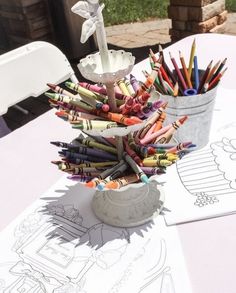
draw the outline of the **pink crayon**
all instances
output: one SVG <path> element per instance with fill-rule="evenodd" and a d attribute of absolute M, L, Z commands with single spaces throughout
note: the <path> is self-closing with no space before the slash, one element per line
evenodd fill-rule
<path fill-rule="evenodd" d="M 138 97 L 134 98 L 134 102 L 137 103 L 143 104 L 142 105 L 147 103 L 148 99 L 150 98 L 150 94 L 146 92 L 145 92 L 140 96 L 136 96 Z"/>
<path fill-rule="evenodd" d="M 133 104 L 133 99 L 134 98 L 130 97 L 126 100 L 125 104 L 121 105 L 119 109 L 120 109 L 123 115 L 127 114 L 131 111 Z"/>
<path fill-rule="evenodd" d="M 166 126 L 160 129 L 160 130 L 153 133 L 149 136 L 148 137 L 146 136 L 142 139 L 140 141 L 141 144 L 146 144 L 157 138 L 159 136 L 163 134 L 169 130 L 172 126 L 172 124 L 170 124 Z"/>
<path fill-rule="evenodd" d="M 106 88 L 91 84 L 84 82 L 80 82 L 79 85 L 85 88 L 102 95 L 107 95 L 107 91 Z M 115 87 L 115 97 L 120 100 L 125 100 L 130 96 L 127 96 L 121 93 L 120 89 L 119 88 L 119 92 L 118 92 Z"/>

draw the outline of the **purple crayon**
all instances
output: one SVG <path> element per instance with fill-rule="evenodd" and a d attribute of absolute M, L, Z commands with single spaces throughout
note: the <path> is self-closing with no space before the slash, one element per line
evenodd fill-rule
<path fill-rule="evenodd" d="M 149 167 L 141 167 L 143 166 L 140 167 L 143 172 L 148 175 L 152 175 L 157 174 L 155 175 L 160 175 L 165 173 L 165 168 Z"/>
<path fill-rule="evenodd" d="M 137 92 L 137 90 L 138 90 L 140 86 L 138 81 L 137 80 L 134 75 L 130 74 L 130 82 L 135 92 Z"/>

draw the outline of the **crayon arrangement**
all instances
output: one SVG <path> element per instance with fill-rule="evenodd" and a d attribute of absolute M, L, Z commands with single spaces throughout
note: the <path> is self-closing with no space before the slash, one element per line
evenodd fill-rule
<path fill-rule="evenodd" d="M 183 55 L 179 50 L 179 58 L 181 66 L 182 67 L 178 66 L 176 59 L 175 59 L 170 52 L 169 54 L 174 70 L 169 67 L 165 61 L 163 51 L 159 44 L 159 59 L 157 59 L 155 55 L 151 49 L 149 57 L 151 69 L 153 69 L 155 63 L 154 62 L 161 59 L 161 67 L 155 79 L 154 84 L 155 87 L 158 92 L 164 95 L 170 95 L 175 97 L 180 96 L 186 96 L 193 95 L 202 94 L 212 89 L 217 85 L 227 69 L 228 68 L 224 68 L 227 58 L 214 64 L 212 59 L 209 64 L 205 70 L 199 70 L 198 63 L 198 59 L 196 53 L 196 43 L 195 38 L 191 48 L 188 67 L 187 66 Z M 146 77 L 150 73 L 144 72 Z"/>
<path fill-rule="evenodd" d="M 84 183 L 88 187 L 100 189 L 118 189 L 129 184 L 141 181 L 147 185 L 151 176 L 165 173 L 165 168 L 176 162 L 184 152 L 188 152 L 196 147 L 192 142 L 172 143 L 171 139 L 177 130 L 184 124 L 188 117 L 184 116 L 170 124 L 163 126 L 166 116 L 165 110 L 168 104 L 161 100 L 149 101 L 151 89 L 162 65 L 159 60 L 154 62 L 152 72 L 146 79 L 144 83 L 139 82 L 133 75 L 118 81 L 115 85 L 117 112 L 111 112 L 107 100 L 106 89 L 103 85 L 84 83 L 75 84 L 69 81 L 65 84 L 68 90 L 53 84 L 47 84 L 53 92 L 44 93 L 49 97 L 50 105 L 57 109 L 56 115 L 70 123 L 72 127 L 83 131 L 76 139 L 69 143 L 57 141 L 50 142 L 54 145 L 61 148 L 59 152 L 60 160 L 52 161 L 61 170 L 68 173 L 70 179 Z M 122 136 L 121 140 L 123 149 L 122 158 L 118 158 L 118 148 L 115 136 L 111 137 L 93 136 L 90 131 L 94 129 L 102 130 L 110 128 L 128 127 L 142 122 L 140 129 Z"/>

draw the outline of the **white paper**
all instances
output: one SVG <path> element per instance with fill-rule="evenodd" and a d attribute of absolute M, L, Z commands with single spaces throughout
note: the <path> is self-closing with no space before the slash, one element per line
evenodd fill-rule
<path fill-rule="evenodd" d="M 199 150 L 192 152 L 185 156 L 174 165 L 168 167 L 167 174 L 161 178 L 165 181 L 164 188 L 166 199 L 165 206 L 166 210 L 165 215 L 165 219 L 168 225 L 177 223 L 186 222 L 231 214 L 236 212 L 236 117 L 235 113 L 236 105 L 236 91 L 219 88 L 217 95 L 213 118 L 209 144 L 205 147 Z"/>
<path fill-rule="evenodd" d="M 102 223 L 93 215 L 90 205 L 94 191 L 83 187 L 64 177 L 58 182 L 37 201 L 24 212 L 0 234 L 1 247 L 0 254 L 0 292 L 23 292 L 70 293 L 74 292 L 81 293 L 115 292 L 134 293 L 138 292 L 181 293 L 192 293 L 177 232 L 175 227 L 167 227 L 162 216 L 157 217 L 154 222 L 134 228 L 117 228 Z"/>

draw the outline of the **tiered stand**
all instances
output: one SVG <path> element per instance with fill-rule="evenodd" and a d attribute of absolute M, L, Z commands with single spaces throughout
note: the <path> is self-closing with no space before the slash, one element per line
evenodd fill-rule
<path fill-rule="evenodd" d="M 82 75 L 87 79 L 95 83 L 101 83 L 105 85 L 107 90 L 109 106 L 112 112 L 117 112 L 115 98 L 114 83 L 123 78 L 130 73 L 134 65 L 135 59 L 130 52 L 126 52 L 122 50 L 117 51 L 113 50 L 108 50 L 107 45 L 103 19 L 102 12 L 104 5 L 99 5 L 98 0 L 90 0 L 86 1 L 80 1 L 72 7 L 72 11 L 86 19 L 82 28 L 81 42 L 85 42 L 89 36 L 96 32 L 97 42 L 100 51 L 87 56 L 79 62 L 78 67 Z M 131 184 L 118 190 L 108 190 L 100 191 L 96 190 L 92 203 L 93 210 L 97 217 L 107 224 L 123 227 L 128 227 L 140 225 L 150 220 L 160 212 L 163 206 L 164 200 L 164 196 L 163 191 L 153 177 L 148 184 L 141 183 Z M 141 129 L 146 122 L 121 128 L 113 128 L 100 131 L 92 131 L 91 134 L 106 137 L 116 137 L 117 141 L 118 155 L 118 159 L 121 160 L 123 155 L 123 144 L 122 137 L 129 133 Z"/>

